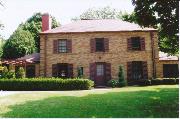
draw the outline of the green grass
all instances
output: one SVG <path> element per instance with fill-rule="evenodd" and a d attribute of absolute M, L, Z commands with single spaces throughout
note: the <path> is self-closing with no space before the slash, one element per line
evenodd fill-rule
<path fill-rule="evenodd" d="M 102 117 L 115 117 L 119 118 L 128 117 L 151 117 L 149 118 L 158 117 L 171 117 L 178 118 L 179 111 L 178 107 L 179 101 L 178 85 L 164 85 L 160 86 L 136 87 L 117 88 L 113 89 L 101 90 L 72 91 L 61 91 L 55 92 L 57 91 L 47 92 L 23 92 L 20 94 L 16 94 L 3 97 L 0 98 L 0 117 L 30 117 L 28 118 L 35 117 L 40 117 L 38 118 L 49 117 L 80 117 L 97 117 L 95 118 Z"/>

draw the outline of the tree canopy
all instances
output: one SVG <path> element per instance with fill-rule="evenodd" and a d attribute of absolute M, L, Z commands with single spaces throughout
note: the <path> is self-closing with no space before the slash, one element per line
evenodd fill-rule
<path fill-rule="evenodd" d="M 178 36 L 179 30 L 179 25 L 178 27 L 179 21 L 179 1 L 177 0 L 132 0 L 132 2 L 135 7 L 135 9 L 134 10 L 137 22 L 139 25 L 147 27 L 151 27 L 158 28 L 159 30 L 159 46 L 161 51 L 171 54 L 178 54 L 179 49 L 179 34 Z"/>
<path fill-rule="evenodd" d="M 8 59 L 13 59 L 21 57 L 27 54 L 31 54 L 31 53 L 35 52 L 35 44 L 34 39 L 31 33 L 28 31 L 23 30 L 19 28 L 19 29 L 16 30 L 10 37 L 6 42 L 3 48 L 3 58 Z"/>
<path fill-rule="evenodd" d="M 122 13 L 121 12 L 116 10 L 117 9 L 110 8 L 108 5 L 107 7 L 99 8 L 91 8 L 86 11 L 79 16 L 74 18 L 72 18 L 72 20 L 87 19 L 115 19 L 119 17 Z"/>
<path fill-rule="evenodd" d="M 19 27 L 26 31 L 29 31 L 32 35 L 34 39 L 36 48 L 36 52 L 39 52 L 40 50 L 40 40 L 39 33 L 41 32 L 42 26 L 42 14 L 40 13 L 36 13 L 31 17 L 26 21 L 26 22 L 19 25 Z M 52 18 L 52 28 L 58 27 L 59 26 L 59 22 L 56 22 L 58 21 L 54 18 L 56 17 L 51 16 Z"/>
<path fill-rule="evenodd" d="M 42 20 L 41 18 L 42 14 L 40 13 L 35 13 L 33 16 L 28 19 L 25 23 L 21 23 L 15 31 L 10 37 L 5 44 L 3 48 L 3 58 L 10 59 L 12 59 L 24 56 L 24 55 L 29 54 L 40 51 L 40 40 L 39 33 L 41 32 L 42 26 Z M 53 16 L 52 19 L 52 28 L 59 26 L 59 24 Z"/>

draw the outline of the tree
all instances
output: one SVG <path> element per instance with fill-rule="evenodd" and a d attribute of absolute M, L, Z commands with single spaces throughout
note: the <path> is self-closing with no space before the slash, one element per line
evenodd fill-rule
<path fill-rule="evenodd" d="M 40 13 L 36 13 L 31 17 L 24 23 L 20 24 L 18 28 L 21 28 L 26 31 L 29 31 L 32 35 L 34 39 L 36 48 L 36 52 L 39 52 L 40 50 L 40 40 L 39 33 L 41 32 L 42 26 L 42 14 Z M 52 28 L 58 27 L 59 25 L 59 24 L 55 18 L 56 17 L 51 16 L 52 18 Z"/>
<path fill-rule="evenodd" d="M 137 18 L 134 12 L 133 12 L 130 14 L 126 12 L 122 14 L 120 14 L 117 16 L 118 18 L 123 20 L 124 21 L 128 21 L 129 22 L 138 24 L 137 19 Z"/>
<path fill-rule="evenodd" d="M 126 82 L 124 75 L 124 73 L 123 66 L 121 64 L 119 67 L 118 79 L 119 77 L 119 86 L 122 87 L 127 85 Z"/>
<path fill-rule="evenodd" d="M 6 59 L 13 59 L 21 57 L 27 54 L 30 54 L 35 52 L 35 43 L 34 39 L 32 35 L 29 31 L 26 31 L 20 28 L 16 30 L 10 37 L 6 42 L 4 45 L 3 50 L 3 55 L 2 57 Z"/>
<path fill-rule="evenodd" d="M 147 27 L 151 27 L 158 28 L 159 30 L 159 46 L 161 51 L 171 54 L 178 54 L 179 49 L 179 34 L 178 36 L 179 30 L 178 32 L 179 25 L 178 27 L 179 21 L 179 5 L 178 7 L 179 1 L 177 0 L 132 0 L 132 2 L 135 7 L 134 11 L 137 19 L 136 19 L 139 25 Z"/>
<path fill-rule="evenodd" d="M 118 11 L 114 9 L 109 7 L 109 6 L 106 7 L 97 9 L 95 8 L 91 8 L 87 10 L 87 11 L 83 13 L 78 17 L 73 18 L 72 20 L 87 19 L 116 19 L 118 15 L 122 13 L 120 12 L 118 12 Z"/>
<path fill-rule="evenodd" d="M 33 16 L 28 19 L 25 23 L 21 23 L 15 31 L 10 37 L 5 44 L 3 48 L 3 58 L 10 59 L 18 58 L 23 56 L 29 54 L 40 51 L 40 40 L 39 33 L 41 32 L 42 26 L 42 14 L 40 13 L 35 13 Z M 52 28 L 59 26 L 59 24 L 53 16 L 52 19 Z"/>
<path fill-rule="evenodd" d="M 25 78 L 25 71 L 23 67 L 19 67 L 19 68 L 16 74 L 16 78 Z"/>

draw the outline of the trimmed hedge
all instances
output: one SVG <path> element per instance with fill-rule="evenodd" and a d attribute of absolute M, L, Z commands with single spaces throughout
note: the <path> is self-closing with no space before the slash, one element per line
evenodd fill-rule
<path fill-rule="evenodd" d="M 63 90 L 88 90 L 92 88 L 94 84 L 94 82 L 88 79 L 69 79 L 51 78 L 33 78 L 29 79 L 26 78 L 22 79 L 1 79 L 0 82 L 0 90 L 17 91 L 42 91 Z"/>
<path fill-rule="evenodd" d="M 151 80 L 147 80 L 141 79 L 143 80 L 139 80 L 137 81 L 137 85 L 142 86 L 147 86 L 151 85 Z"/>
<path fill-rule="evenodd" d="M 171 78 L 165 78 L 163 79 L 159 79 L 145 80 L 137 80 L 135 84 L 141 86 L 155 85 L 168 85 L 179 84 L 179 79 Z"/>

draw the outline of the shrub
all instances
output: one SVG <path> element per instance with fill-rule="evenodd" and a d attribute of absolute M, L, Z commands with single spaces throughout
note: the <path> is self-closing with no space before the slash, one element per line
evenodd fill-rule
<path fill-rule="evenodd" d="M 86 79 L 77 79 L 79 80 L 73 79 L 69 79 L 51 78 L 29 78 L 31 79 L 25 78 L 21 78 L 23 79 L 8 79 L 10 80 L 4 79 L 0 80 L 0 90 L 17 91 L 39 91 L 56 90 L 86 90 L 91 89 L 94 84 L 94 82 L 90 80 Z"/>
<path fill-rule="evenodd" d="M 163 84 L 163 80 L 157 79 L 152 79 L 151 82 L 152 85 L 162 85 Z"/>
<path fill-rule="evenodd" d="M 78 78 L 82 78 L 83 76 L 83 69 L 80 67 L 77 68 L 78 72 Z"/>
<path fill-rule="evenodd" d="M 20 67 L 17 72 L 16 74 L 16 78 L 25 78 L 25 71 L 23 67 Z"/>
<path fill-rule="evenodd" d="M 3 67 L 1 78 L 6 78 L 8 73 L 8 70 L 6 66 L 4 66 L 4 69 Z"/>
<path fill-rule="evenodd" d="M 139 80 L 137 81 L 137 85 L 142 86 L 146 86 L 151 85 L 151 80 L 147 80 L 141 79 L 143 80 Z"/>
<path fill-rule="evenodd" d="M 126 86 L 127 84 L 127 83 L 124 77 L 124 71 L 122 66 L 120 64 L 119 69 L 119 75 L 118 73 L 119 81 L 119 86 L 122 87 Z"/>
<path fill-rule="evenodd" d="M 179 84 L 179 79 L 176 79 L 176 84 Z"/>
<path fill-rule="evenodd" d="M 5 78 L 10 79 L 11 78 L 15 78 L 15 72 L 11 70 L 12 71 L 8 71 L 7 67 L 5 66 L 3 69 L 1 78 Z"/>
<path fill-rule="evenodd" d="M 107 82 L 107 86 L 108 86 L 113 88 L 118 86 L 119 84 L 118 80 L 110 80 Z"/>
<path fill-rule="evenodd" d="M 9 71 L 6 76 L 5 78 L 6 78 L 10 79 L 15 78 L 15 72 L 11 71 Z"/>
<path fill-rule="evenodd" d="M 163 79 L 163 84 L 168 84 L 166 85 L 171 84 L 176 84 L 176 79 Z"/>

